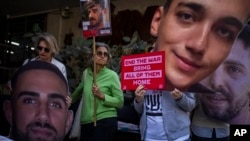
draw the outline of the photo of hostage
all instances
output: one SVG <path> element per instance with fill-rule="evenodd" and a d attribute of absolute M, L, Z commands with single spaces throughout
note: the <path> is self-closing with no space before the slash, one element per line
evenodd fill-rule
<path fill-rule="evenodd" d="M 250 125 L 250 113 L 249 109 L 250 99 L 250 66 L 249 62 L 250 58 L 250 25 L 247 25 L 242 31 L 235 42 L 230 53 L 223 63 L 217 68 L 215 72 L 201 82 L 203 84 L 213 89 L 217 93 L 213 94 L 199 95 L 200 103 L 205 115 L 211 118 L 219 120 L 231 124 Z"/>
<path fill-rule="evenodd" d="M 109 9 L 107 5 L 106 4 L 108 0 L 88 0 L 85 4 L 85 6 L 88 12 L 88 18 L 90 23 L 89 28 L 90 29 L 95 29 L 110 28 L 109 11 Z"/>
<path fill-rule="evenodd" d="M 192 123 L 191 127 L 192 133 L 192 141 L 229 141 L 229 124 L 249 124 L 250 120 L 249 105 L 249 96 L 250 72 L 250 66 L 248 62 L 250 58 L 250 40 L 249 42 L 250 34 L 250 27 L 248 24 L 241 32 L 238 37 L 235 41 L 231 50 L 229 54 L 222 64 L 208 77 L 201 81 L 204 85 L 210 88 L 214 89 L 215 93 L 200 93 L 196 95 L 199 103 L 193 114 L 192 119 Z"/>
<path fill-rule="evenodd" d="M 12 91 L 11 94 L 11 99 L 4 102 L 4 108 L 5 116 L 11 126 L 10 138 L 16 141 L 62 141 L 70 129 L 72 124 L 73 116 L 73 112 L 68 109 L 69 105 L 71 102 L 69 96 L 68 83 L 61 71 L 54 65 L 48 62 L 42 61 L 36 60 L 38 61 L 32 61 L 21 67 L 15 72 L 11 80 Z"/>
<path fill-rule="evenodd" d="M 137 112 L 141 114 L 140 126 L 141 140 L 146 141 L 158 141 L 162 140 L 177 141 L 183 141 L 190 140 L 190 112 L 196 107 L 196 100 L 194 94 L 188 91 L 190 87 L 211 74 L 220 65 L 230 52 L 233 42 L 241 30 L 246 24 L 250 16 L 250 11 L 248 7 L 250 1 L 246 0 L 234 1 L 236 0 L 223 0 L 219 1 L 215 0 L 168 0 L 164 5 L 156 10 L 151 23 L 150 32 L 156 39 L 155 46 L 153 51 L 165 51 L 165 66 L 166 90 L 149 90 L 143 86 L 138 86 L 135 92 L 134 106 Z"/>

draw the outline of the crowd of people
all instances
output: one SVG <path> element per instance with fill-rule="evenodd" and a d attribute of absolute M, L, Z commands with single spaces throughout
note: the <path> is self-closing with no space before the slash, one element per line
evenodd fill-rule
<path fill-rule="evenodd" d="M 166 88 L 162 90 L 149 90 L 140 84 L 134 92 L 135 96 L 133 106 L 140 116 L 139 130 L 142 141 L 212 141 L 216 139 L 223 141 L 229 140 L 229 124 L 236 124 L 247 125 L 250 121 L 249 101 L 250 97 L 250 66 L 248 62 L 250 56 L 249 51 L 250 27 L 247 23 L 250 17 L 249 0 L 168 0 L 156 10 L 151 23 L 150 32 L 156 39 L 152 52 L 159 51 L 165 51 L 165 74 Z M 89 65 L 83 72 L 81 81 L 75 90 L 69 90 L 66 70 L 64 64 L 53 57 L 59 50 L 55 37 L 48 33 L 41 33 L 38 38 L 36 45 L 38 56 L 32 59 L 25 60 L 22 66 L 15 72 L 10 81 L 10 99 L 5 101 L 3 105 L 5 116 L 11 126 L 9 137 L 0 136 L 0 140 L 33 141 L 63 141 L 72 128 L 75 114 L 70 109 L 71 104 L 80 99 L 83 103 L 79 105 L 80 111 L 79 132 L 80 136 L 79 140 L 88 141 L 112 141 L 116 135 L 118 127 L 117 110 L 123 106 L 124 98 L 119 75 L 107 66 L 111 58 L 109 45 L 98 41 L 90 46 L 93 50 Z M 198 83 L 212 89 L 214 93 L 196 93 L 189 90 Z"/>

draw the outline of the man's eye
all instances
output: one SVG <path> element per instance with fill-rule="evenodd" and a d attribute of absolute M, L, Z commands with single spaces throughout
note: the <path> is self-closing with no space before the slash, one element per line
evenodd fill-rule
<path fill-rule="evenodd" d="M 52 107 L 60 109 L 62 108 L 61 104 L 57 102 L 51 102 L 50 105 Z"/>
<path fill-rule="evenodd" d="M 221 27 L 220 26 L 217 30 L 217 34 L 221 37 L 229 39 L 227 40 L 232 40 L 235 36 L 235 35 L 231 30 L 224 26 Z"/>
<path fill-rule="evenodd" d="M 98 11 L 98 9 L 94 9 L 93 12 L 93 13 L 97 13 Z"/>
<path fill-rule="evenodd" d="M 177 14 L 179 18 L 179 19 L 185 22 L 193 22 L 194 20 L 194 18 L 192 14 L 188 13 L 179 13 Z"/>
<path fill-rule="evenodd" d="M 218 32 L 221 36 L 227 37 L 231 35 L 230 31 L 225 28 L 221 28 Z"/>
<path fill-rule="evenodd" d="M 231 73 L 240 73 L 241 71 L 241 70 L 234 66 L 232 66 L 228 68 L 228 71 Z"/>
<path fill-rule="evenodd" d="M 28 98 L 27 98 L 23 100 L 23 103 L 30 104 L 35 104 L 36 103 L 34 99 Z"/>

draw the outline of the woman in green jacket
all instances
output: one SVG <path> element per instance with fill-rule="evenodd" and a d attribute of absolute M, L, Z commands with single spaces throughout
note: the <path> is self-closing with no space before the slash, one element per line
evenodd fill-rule
<path fill-rule="evenodd" d="M 79 85 L 76 89 L 71 96 L 73 103 L 82 96 L 83 100 L 81 116 L 80 120 L 81 124 L 81 135 L 80 140 L 89 141 L 112 141 L 117 130 L 118 123 L 117 120 L 117 109 L 122 107 L 124 102 L 123 93 L 121 89 L 120 80 L 118 74 L 106 66 L 108 62 L 111 59 L 110 50 L 107 44 L 98 42 L 96 42 L 96 55 L 92 55 L 92 62 L 95 58 L 96 66 L 96 84 L 94 84 L 93 69 L 93 64 L 84 71 L 83 74 L 82 79 Z M 96 121 L 96 125 L 94 125 L 95 119 Z"/>

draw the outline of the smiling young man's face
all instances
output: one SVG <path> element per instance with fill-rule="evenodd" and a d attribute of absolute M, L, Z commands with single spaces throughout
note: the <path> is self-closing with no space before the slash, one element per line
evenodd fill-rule
<path fill-rule="evenodd" d="M 230 50 L 234 40 L 243 26 L 246 22 L 250 13 L 249 9 L 250 1 L 248 0 L 194 0 L 173 0 L 167 11 L 164 11 L 163 8 L 159 8 L 154 15 L 151 25 L 151 34 L 157 37 L 155 51 L 165 51 L 166 63 L 166 69 L 165 69 L 167 81 L 167 90 L 171 90 L 175 88 L 182 90 L 187 90 L 189 86 L 199 81 L 204 78 L 216 69 L 221 62 L 225 59 Z"/>
<path fill-rule="evenodd" d="M 45 70 L 30 70 L 20 75 L 17 81 L 16 87 L 13 91 L 13 100 L 9 110 L 13 111 L 9 115 L 10 123 L 12 123 L 12 128 L 13 139 L 17 140 L 34 141 L 63 141 L 63 139 L 69 130 L 71 126 L 72 120 L 72 112 L 68 110 L 68 107 L 65 101 L 65 99 L 68 94 L 67 87 L 61 78 L 52 72 Z"/>

